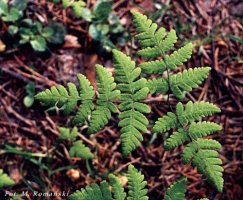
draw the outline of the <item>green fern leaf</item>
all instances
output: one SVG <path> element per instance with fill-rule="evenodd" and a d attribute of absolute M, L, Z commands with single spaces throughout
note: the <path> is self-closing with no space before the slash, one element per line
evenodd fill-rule
<path fill-rule="evenodd" d="M 164 200 L 183 200 L 185 199 L 186 187 L 187 179 L 184 177 L 174 183 L 166 190 L 166 194 Z"/>
<path fill-rule="evenodd" d="M 71 157 L 78 157 L 84 159 L 90 159 L 94 158 L 93 152 L 92 154 L 90 150 L 90 149 L 84 145 L 82 141 L 76 141 L 71 148 L 70 147 L 69 153 Z"/>
<path fill-rule="evenodd" d="M 167 79 L 162 77 L 163 78 L 153 79 L 149 80 L 147 83 L 147 87 L 148 87 L 151 94 L 155 93 L 166 94 L 169 89 L 169 85 Z"/>
<path fill-rule="evenodd" d="M 13 186 L 15 183 L 8 175 L 4 173 L 2 169 L 0 169 L 0 189 L 4 187 L 6 187 Z"/>
<path fill-rule="evenodd" d="M 184 97 L 184 91 L 188 92 L 195 88 L 199 87 L 199 83 L 200 85 L 204 79 L 208 77 L 209 72 L 211 68 L 209 67 L 200 67 L 202 68 L 197 68 L 186 70 L 184 70 L 181 74 L 181 72 L 174 75 L 170 76 L 170 86 L 171 90 L 176 97 L 180 98 L 180 99 Z"/>
<path fill-rule="evenodd" d="M 176 69 L 177 66 L 183 65 L 183 63 L 187 61 L 191 56 L 192 54 L 192 50 L 193 46 L 192 43 L 189 43 L 187 44 L 179 49 L 180 50 L 175 51 L 170 55 L 166 55 L 165 58 L 165 62 L 169 69 Z"/>
<path fill-rule="evenodd" d="M 170 136 L 170 137 L 166 139 L 165 144 L 165 148 L 166 150 L 170 150 L 177 147 L 187 141 L 190 141 L 190 137 L 189 137 L 187 132 L 183 129 L 178 129 L 178 131 L 177 132 L 173 132 Z"/>
<path fill-rule="evenodd" d="M 223 177 L 222 179 L 223 173 L 222 162 L 217 151 L 215 150 L 219 150 L 221 147 L 220 143 L 214 140 L 208 139 L 196 139 L 198 140 L 194 141 L 187 145 L 182 154 L 182 159 L 185 164 L 190 163 L 191 161 L 192 165 L 197 167 L 199 172 L 205 176 L 213 186 L 215 186 L 218 191 L 221 192 L 223 188 Z"/>
<path fill-rule="evenodd" d="M 145 187 L 147 184 L 146 180 L 145 182 L 144 179 L 144 175 L 141 174 L 134 166 L 130 165 L 129 164 L 128 171 L 128 190 L 129 188 L 128 195 L 128 200 L 148 200 L 148 197 L 146 196 L 147 192 L 147 190 Z"/>
<path fill-rule="evenodd" d="M 113 200 L 110 192 L 108 183 L 106 181 L 102 181 L 100 184 L 100 187 L 98 184 L 94 183 L 83 188 L 79 191 L 77 191 L 71 195 L 69 196 L 69 200 Z"/>
<path fill-rule="evenodd" d="M 64 127 L 60 127 L 58 128 L 59 132 L 59 139 L 64 140 L 69 140 L 74 141 L 76 138 L 78 134 L 78 130 L 77 127 L 74 127 L 70 132 L 70 129 Z"/>
<path fill-rule="evenodd" d="M 216 124 L 217 123 L 202 121 L 204 122 L 197 122 L 199 123 L 192 122 L 189 128 L 189 133 L 191 138 L 194 139 L 200 138 L 204 136 L 206 136 L 210 134 L 211 134 L 216 131 L 219 131 L 223 128 L 220 125 Z"/>
<path fill-rule="evenodd" d="M 112 188 L 112 191 L 114 195 L 112 196 L 114 196 L 114 200 L 125 200 L 126 196 L 126 192 L 125 194 L 124 189 L 121 183 L 117 177 L 115 175 L 111 174 L 110 173 L 109 177 Z"/>
<path fill-rule="evenodd" d="M 90 116 L 93 109 L 94 109 L 93 100 L 95 93 L 95 92 L 89 81 L 84 75 L 80 74 L 77 75 L 77 76 L 79 84 L 79 89 L 80 97 L 82 101 L 78 111 L 73 121 L 74 124 L 83 124 L 85 120 L 87 120 L 89 116 Z"/>
<path fill-rule="evenodd" d="M 90 124 L 88 131 L 88 133 L 92 133 L 96 132 L 105 126 L 108 122 L 111 117 L 111 112 L 117 113 L 117 108 L 115 104 L 111 101 L 115 99 L 120 95 L 120 90 L 115 90 L 116 86 L 116 83 L 114 83 L 114 78 L 113 78 L 111 73 L 107 71 L 104 67 L 100 65 L 96 65 L 97 80 L 98 92 L 99 93 L 95 110 L 92 112 Z"/>
<path fill-rule="evenodd" d="M 78 102 L 82 102 L 78 110 L 74 119 L 74 124 L 80 123 L 84 123 L 84 122 L 89 116 L 94 106 L 92 101 L 95 94 L 95 93 L 92 86 L 91 86 L 89 81 L 88 81 L 84 75 L 78 74 L 77 76 L 79 83 L 79 92 L 76 87 L 73 83 L 68 83 L 67 88 L 67 89 L 63 86 L 62 85 L 54 86 L 39 93 L 34 98 L 43 103 L 45 104 L 43 105 L 49 106 L 53 106 L 57 105 L 59 107 L 64 107 L 64 114 L 70 114 L 73 110 L 74 112 L 76 105 L 77 107 Z"/>
<path fill-rule="evenodd" d="M 160 132 L 164 132 L 170 130 L 172 128 L 173 128 L 177 127 L 178 123 L 177 117 L 174 113 L 170 112 L 166 112 L 168 113 L 164 116 L 158 119 L 155 124 L 153 128 L 153 132 L 157 133 Z"/>
<path fill-rule="evenodd" d="M 119 116 L 120 119 L 119 126 L 122 127 L 120 131 L 121 133 L 122 150 L 124 155 L 128 154 L 138 146 L 143 139 L 141 132 L 147 132 L 148 119 L 142 114 L 150 112 L 150 108 L 146 104 L 138 102 L 145 98 L 150 90 L 146 87 L 147 81 L 143 78 L 139 78 L 141 73 L 141 69 L 135 67 L 135 63 L 130 60 L 132 59 L 121 52 L 113 49 L 115 71 L 116 75 L 115 78 L 118 84 L 117 87 L 121 92 L 120 99 L 121 103 L 119 106 L 122 112 Z"/>
<path fill-rule="evenodd" d="M 200 101 L 202 102 L 196 102 L 194 103 L 190 101 L 185 105 L 185 107 L 184 109 L 182 103 L 178 103 L 177 106 L 176 112 L 178 117 L 179 122 L 183 125 L 187 125 L 190 122 L 194 122 L 192 121 L 198 120 L 202 117 L 210 116 L 216 113 L 220 112 L 220 109 L 215 105 L 211 103 Z M 180 106 L 180 110 L 179 108 Z"/>

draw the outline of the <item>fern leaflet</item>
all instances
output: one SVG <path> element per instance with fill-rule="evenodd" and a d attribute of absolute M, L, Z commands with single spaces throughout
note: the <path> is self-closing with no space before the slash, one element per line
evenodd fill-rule
<path fill-rule="evenodd" d="M 206 136 L 210 134 L 211 134 L 216 131 L 219 131 L 223 128 L 220 125 L 216 124 L 217 123 L 202 121 L 204 122 L 197 122 L 199 123 L 192 122 L 190 126 L 189 127 L 189 131 L 188 129 L 191 138 L 194 139 L 200 138 L 204 136 Z"/>
<path fill-rule="evenodd" d="M 70 129 L 63 127 L 59 127 L 59 139 L 64 140 L 69 140 L 74 141 L 76 138 L 78 134 L 78 130 L 77 127 L 74 127 L 70 132 Z"/>
<path fill-rule="evenodd" d="M 111 73 L 107 71 L 104 67 L 100 65 L 96 65 L 97 80 L 98 92 L 99 94 L 96 102 L 96 106 L 94 111 L 92 112 L 90 124 L 88 131 L 88 133 L 93 133 L 97 131 L 101 128 L 105 126 L 110 118 L 111 118 L 111 112 L 115 113 L 117 112 L 117 108 L 115 104 L 111 102 L 120 95 L 120 91 L 119 90 L 115 90 L 116 86 L 116 83 L 114 83 L 114 78 L 113 78 Z"/>
<path fill-rule="evenodd" d="M 220 165 L 222 164 L 222 162 L 217 151 L 215 150 L 219 150 L 221 147 L 220 143 L 214 140 L 208 139 L 196 139 L 198 140 L 194 141 L 187 145 L 182 154 L 182 159 L 185 164 L 189 163 L 191 160 L 191 162 L 193 166 L 197 166 L 199 172 L 208 178 L 209 182 L 214 186 L 215 186 L 218 191 L 221 192 L 223 187 L 223 180 L 222 175 L 223 169 Z"/>
<path fill-rule="evenodd" d="M 166 190 L 166 194 L 164 200 L 183 200 L 185 199 L 186 187 L 187 179 L 184 177 L 174 183 Z"/>
<path fill-rule="evenodd" d="M 202 68 L 197 68 L 186 70 L 185 69 L 182 73 L 178 73 L 174 75 L 170 76 L 170 87 L 172 92 L 176 97 L 181 99 L 182 98 L 184 97 L 184 91 L 188 92 L 195 88 L 199 87 L 199 83 L 200 85 L 204 79 L 208 77 L 209 72 L 211 68 L 209 67 L 200 67 Z"/>
<path fill-rule="evenodd" d="M 148 87 L 151 94 L 155 93 L 166 94 L 169 89 L 169 83 L 167 79 L 162 77 L 163 78 L 156 78 L 158 79 L 154 78 L 155 79 L 148 80 L 147 84 L 147 88 Z"/>
<path fill-rule="evenodd" d="M 130 165 L 128 168 L 128 189 L 129 187 L 128 198 L 126 199 L 131 200 L 148 200 L 148 197 L 146 196 L 147 192 L 147 188 L 146 190 L 145 187 L 147 184 L 146 180 L 145 182 L 144 179 L 144 175 L 142 175 L 140 171 L 139 173 L 138 171 L 134 166 Z"/>
<path fill-rule="evenodd" d="M 77 191 L 71 195 L 69 196 L 69 200 L 113 200 L 110 192 L 108 183 L 106 181 L 102 181 L 100 184 L 100 187 L 98 184 L 94 183 L 83 188 L 79 191 Z"/>
<path fill-rule="evenodd" d="M 220 110 L 218 107 L 211 103 L 200 101 L 202 102 L 196 102 L 194 103 L 190 101 L 185 105 L 185 107 L 184 109 L 182 103 L 179 103 L 177 104 L 176 113 L 178 117 L 179 123 L 185 126 L 186 125 L 190 122 L 190 123 L 196 120 L 198 120 L 202 117 L 210 116 L 216 113 L 220 112 Z"/>
<path fill-rule="evenodd" d="M 4 187 L 13 186 L 15 183 L 8 175 L 4 173 L 2 169 L 0 169 L 0 189 Z"/>
<path fill-rule="evenodd" d="M 90 159 L 94 158 L 93 152 L 92 154 L 90 150 L 90 149 L 84 145 L 82 141 L 80 140 L 78 141 L 76 141 L 71 148 L 70 147 L 69 153 L 71 157 L 78 157 L 84 159 Z"/>
<path fill-rule="evenodd" d="M 153 128 L 153 132 L 157 132 L 156 133 L 160 132 L 164 132 L 170 130 L 172 128 L 173 128 L 177 127 L 178 121 L 177 117 L 174 113 L 170 112 L 166 112 L 168 113 L 164 116 L 158 119 L 155 124 Z"/>
<path fill-rule="evenodd" d="M 165 148 L 166 150 L 170 150 L 177 147 L 182 144 L 186 142 L 186 141 L 190 141 L 190 137 L 189 137 L 187 132 L 184 129 L 180 128 L 177 132 L 173 132 L 169 137 L 169 138 L 166 139 L 165 144 Z"/>
<path fill-rule="evenodd" d="M 135 68 L 135 63 L 130 60 L 132 59 L 121 52 L 113 49 L 115 70 L 116 75 L 115 78 L 118 84 L 117 87 L 121 92 L 120 99 L 121 103 L 119 106 L 122 112 L 119 116 L 120 119 L 119 126 L 122 127 L 120 131 L 121 133 L 122 150 L 124 155 L 128 154 L 138 146 L 143 139 L 141 132 L 147 132 L 148 119 L 142 114 L 150 112 L 150 108 L 145 104 L 139 102 L 147 96 L 149 90 L 146 86 L 147 82 L 145 78 L 139 78 L 141 72 L 141 68 Z"/>
<path fill-rule="evenodd" d="M 117 177 L 115 175 L 111 174 L 110 173 L 109 178 L 112 188 L 112 191 L 114 195 L 114 200 L 125 200 L 126 196 L 126 192 L 125 194 L 124 189 L 121 183 Z"/>

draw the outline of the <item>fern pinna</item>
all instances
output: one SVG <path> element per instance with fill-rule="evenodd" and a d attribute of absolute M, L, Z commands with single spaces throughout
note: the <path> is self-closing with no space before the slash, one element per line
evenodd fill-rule
<path fill-rule="evenodd" d="M 162 27 L 158 29 L 158 25 L 154 23 L 144 15 L 136 11 L 132 11 L 133 19 L 137 34 L 135 38 L 140 44 L 143 49 L 138 51 L 137 54 L 142 57 L 150 60 L 142 63 L 138 66 L 143 70 L 144 73 L 149 75 L 154 74 L 161 74 L 166 71 L 168 76 L 169 77 L 155 78 L 148 81 L 148 85 L 151 93 L 157 93 L 164 94 L 170 91 L 178 98 L 183 98 L 186 92 L 190 92 L 193 88 L 197 88 L 208 75 L 210 68 L 208 67 L 202 67 L 186 70 L 182 72 L 169 76 L 169 70 L 173 70 L 177 68 L 176 67 L 181 65 L 185 62 L 191 57 L 193 45 L 189 43 L 179 49 L 168 55 L 166 53 L 172 49 L 177 41 L 176 31 L 172 29 L 172 30 L 168 32 Z M 163 57 L 159 59 L 155 59 L 159 57 Z"/>
<path fill-rule="evenodd" d="M 138 146 L 143 139 L 141 132 L 147 132 L 147 126 L 149 123 L 147 119 L 143 113 L 150 113 L 150 107 L 146 104 L 139 102 L 146 97 L 149 91 L 149 87 L 146 87 L 147 82 L 145 78 L 140 78 L 141 69 L 135 66 L 135 62 L 131 60 L 132 59 L 121 52 L 113 49 L 114 59 L 114 66 L 116 71 L 116 75 L 115 79 L 118 84 L 117 87 L 121 92 L 120 99 L 121 102 L 119 108 L 122 110 L 118 117 L 122 120 L 119 122 L 119 126 L 122 127 L 120 131 L 121 133 L 121 138 L 123 154 L 126 155 L 128 154 Z"/>
<path fill-rule="evenodd" d="M 95 96 L 95 92 L 93 88 L 88 80 L 84 75 L 80 74 L 77 75 L 78 80 L 79 84 L 79 89 L 72 83 L 67 83 L 67 89 L 61 85 L 51 87 L 51 88 L 39 93 L 35 97 L 36 99 L 42 102 L 47 106 L 56 106 L 63 109 L 64 114 L 69 114 L 75 111 L 75 116 L 73 120 L 73 124 L 82 124 L 87 121 L 89 124 L 88 133 L 94 133 L 100 130 L 100 128 L 103 128 L 111 117 L 111 112 L 117 112 L 117 106 L 111 102 L 119 96 L 120 91 L 115 89 L 116 85 L 112 76 L 105 68 L 100 65 L 96 65 L 98 92 L 96 99 L 96 104 L 94 104 Z M 74 111 L 78 104 L 79 106 L 78 110 Z"/>
<path fill-rule="evenodd" d="M 223 185 L 223 180 L 222 176 L 223 168 L 220 166 L 222 163 L 216 150 L 220 150 L 221 146 L 217 141 L 210 139 L 203 139 L 202 137 L 213 133 L 213 132 L 221 130 L 221 126 L 213 122 L 199 121 L 202 117 L 210 116 L 221 111 L 218 107 L 210 103 L 204 102 L 200 102 L 192 103 L 190 100 L 184 107 L 182 103 L 177 104 L 175 113 L 169 112 L 164 116 L 158 119 L 153 128 L 153 131 L 157 133 L 160 132 L 165 132 L 172 129 L 175 131 L 165 140 L 165 149 L 170 150 L 177 147 L 182 144 L 188 141 L 188 143 L 182 154 L 183 163 L 187 164 L 191 162 L 193 166 L 197 166 L 199 172 L 203 174 L 206 178 L 207 177 L 210 183 L 215 186 L 218 191 L 222 191 Z"/>

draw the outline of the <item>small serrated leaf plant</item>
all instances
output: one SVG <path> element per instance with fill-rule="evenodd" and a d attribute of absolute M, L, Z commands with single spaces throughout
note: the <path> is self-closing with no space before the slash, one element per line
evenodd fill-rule
<path fill-rule="evenodd" d="M 83 144 L 82 140 L 76 140 L 76 139 L 78 135 L 78 131 L 77 127 L 74 127 L 70 132 L 70 129 L 63 127 L 59 127 L 59 139 L 62 140 L 66 140 L 72 143 L 69 150 L 69 155 L 72 157 L 77 157 L 83 159 L 90 159 L 94 158 L 94 156 L 90 149 Z"/>
<path fill-rule="evenodd" d="M 53 0 L 54 3 L 58 3 L 61 2 L 64 9 L 71 8 L 72 8 L 73 11 L 75 16 L 78 18 L 83 17 L 85 14 L 86 10 L 85 5 L 86 7 L 86 3 L 82 0 Z"/>
<path fill-rule="evenodd" d="M 13 186 L 15 183 L 8 175 L 4 173 L 2 169 L 0 169 L 0 189 L 3 189 L 1 188 L 6 187 Z"/>
<path fill-rule="evenodd" d="M 52 22 L 46 25 L 38 21 L 34 21 L 29 18 L 25 18 L 25 11 L 27 7 L 28 1 L 26 0 L 18 0 L 10 1 L 0 0 L 0 19 L 6 23 L 8 28 L 7 31 L 10 36 L 14 36 L 14 40 L 17 39 L 16 43 L 10 44 L 17 47 L 26 44 L 30 44 L 34 51 L 41 52 L 45 52 L 48 48 L 48 44 L 62 44 L 64 40 L 65 32 L 66 34 L 65 28 L 61 24 L 56 22 Z"/>
<path fill-rule="evenodd" d="M 143 14 L 133 10 L 131 11 L 136 32 L 135 38 L 139 43 L 142 48 L 136 52 L 145 61 L 137 65 L 130 57 L 119 51 L 114 49 L 113 52 L 115 70 L 114 75 L 101 65 L 96 65 L 97 87 L 97 92 L 87 78 L 81 74 L 77 75 L 79 86 L 77 87 L 72 83 L 68 83 L 66 88 L 61 85 L 54 86 L 39 93 L 35 96 L 36 100 L 40 101 L 47 106 L 55 106 L 63 110 L 64 114 L 69 115 L 73 114 L 73 119 L 71 125 L 87 125 L 87 133 L 94 134 L 107 125 L 109 119 L 118 112 L 122 153 L 125 157 L 142 144 L 144 134 L 148 132 L 148 128 L 150 123 L 146 115 L 151 112 L 150 107 L 145 101 L 148 94 L 159 95 L 171 94 L 178 98 L 179 101 L 175 107 L 165 115 L 156 120 L 152 128 L 153 134 L 171 133 L 165 140 L 165 150 L 170 150 L 184 144 L 186 145 L 181 155 L 183 163 L 197 167 L 199 173 L 201 173 L 217 191 L 221 192 L 223 188 L 223 174 L 222 161 L 219 157 L 218 151 L 221 147 L 220 143 L 216 140 L 204 138 L 216 131 L 221 130 L 221 126 L 213 122 L 208 122 L 202 119 L 221 111 L 215 104 L 201 101 L 197 102 L 190 101 L 183 105 L 180 100 L 184 98 L 186 93 L 199 86 L 208 76 L 211 67 L 197 67 L 184 70 L 173 74 L 173 70 L 182 65 L 191 57 L 193 47 L 192 43 L 188 43 L 177 50 L 176 51 L 174 46 L 177 41 L 177 37 L 176 33 L 173 29 L 168 32 L 162 27 L 160 28 Z M 69 199 L 124 199 L 126 195 L 120 185 L 111 179 L 111 191 L 107 182 L 102 182 L 100 186 L 93 184 L 72 195 Z M 131 166 L 128 171 L 128 190 L 127 199 L 148 199 L 144 188 L 146 184 L 136 170 Z M 185 187 L 184 188 L 185 178 L 169 188 L 164 199 L 184 199 Z M 132 181 L 138 181 L 136 184 Z"/>

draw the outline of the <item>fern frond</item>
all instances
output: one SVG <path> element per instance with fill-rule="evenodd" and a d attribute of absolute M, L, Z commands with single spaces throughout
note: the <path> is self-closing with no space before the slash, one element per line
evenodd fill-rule
<path fill-rule="evenodd" d="M 116 82 L 115 84 L 114 79 L 112 76 L 111 72 L 108 72 L 104 67 L 100 65 L 96 65 L 97 82 L 98 92 L 99 93 L 98 98 L 96 102 L 96 106 L 94 111 L 92 112 L 90 124 L 88 129 L 88 133 L 92 133 L 96 132 L 106 125 L 111 117 L 111 112 L 115 113 L 117 112 L 117 108 L 115 104 L 111 101 L 115 99 L 120 95 L 120 91 L 115 89 L 116 87 Z"/>
<path fill-rule="evenodd" d="M 121 183 L 117 177 L 115 175 L 111 174 L 110 173 L 109 178 L 112 188 L 112 192 L 114 197 L 114 200 L 124 200 L 126 197 L 126 192 L 125 194 L 124 189 Z"/>
<path fill-rule="evenodd" d="M 6 187 L 13 186 L 15 183 L 8 175 L 4 173 L 2 169 L 0 169 L 0 189 L 4 187 Z"/>
<path fill-rule="evenodd" d="M 156 93 L 165 94 L 169 89 L 169 85 L 167 79 L 162 77 L 163 78 L 160 78 L 148 80 L 147 84 L 147 88 L 148 87 L 151 94 Z"/>
<path fill-rule="evenodd" d="M 173 128 L 177 127 L 178 123 L 177 117 L 174 113 L 170 112 L 166 112 L 168 113 L 164 116 L 158 119 L 155 124 L 153 128 L 153 132 L 157 133 L 160 132 L 164 132 L 170 130 L 172 128 Z"/>
<path fill-rule="evenodd" d="M 184 177 L 182 178 L 171 185 L 166 191 L 165 197 L 164 200 L 183 200 L 185 199 L 186 187 L 187 181 L 186 177 Z"/>
<path fill-rule="evenodd" d="M 116 50 L 113 50 L 115 71 L 115 78 L 118 84 L 117 87 L 121 92 L 120 99 L 121 103 L 119 106 L 122 112 L 119 116 L 120 119 L 119 126 L 122 127 L 120 131 L 121 133 L 122 150 L 124 155 L 128 154 L 138 146 L 143 139 L 142 132 L 147 132 L 148 119 L 142 114 L 150 112 L 150 108 L 146 104 L 138 102 L 145 98 L 150 90 L 146 86 L 147 82 L 145 78 L 140 78 L 141 69 L 135 67 L 135 62 L 131 61 L 131 58 L 120 52 Z"/>
<path fill-rule="evenodd" d="M 223 128 L 220 125 L 216 124 L 217 123 L 202 121 L 204 122 L 197 122 L 199 123 L 192 122 L 189 128 L 189 133 L 191 138 L 194 139 L 200 138 L 204 136 L 206 136 L 210 134 L 211 134 L 216 131 L 219 131 Z"/>
<path fill-rule="evenodd" d="M 198 140 L 194 141 L 187 145 L 182 154 L 182 159 L 185 164 L 191 162 L 192 166 L 196 166 L 197 167 L 199 172 L 205 176 L 213 186 L 215 186 L 218 191 L 221 192 L 223 187 L 223 177 L 222 179 L 223 173 L 222 175 L 223 170 L 222 166 L 222 162 L 217 151 L 215 150 L 219 150 L 221 147 L 220 143 L 214 140 L 208 139 L 196 139 Z"/>
<path fill-rule="evenodd" d="M 173 94 L 178 98 L 183 98 L 185 93 L 183 92 L 185 91 L 187 92 L 192 91 L 193 88 L 195 88 L 199 87 L 199 83 L 200 85 L 204 79 L 208 77 L 209 72 L 211 68 L 209 67 L 199 67 L 201 68 L 197 68 L 186 70 L 185 69 L 182 73 L 180 72 L 171 76 L 170 77 L 170 87 Z"/>
<path fill-rule="evenodd" d="M 93 154 L 88 147 L 85 146 L 82 141 L 76 141 L 71 148 L 70 147 L 69 153 L 71 157 L 78 157 L 84 159 L 90 159 L 94 158 L 94 155 Z"/>
<path fill-rule="evenodd" d="M 83 188 L 79 191 L 74 192 L 73 194 L 69 196 L 69 200 L 113 200 L 110 192 L 108 183 L 106 181 L 102 181 L 100 184 L 100 187 L 98 184 L 94 183 Z"/>
<path fill-rule="evenodd" d="M 58 128 L 59 132 L 59 139 L 64 140 L 69 140 L 74 141 L 76 138 L 78 134 L 78 130 L 77 127 L 74 127 L 70 132 L 70 129 L 64 127 L 60 127 Z"/>
<path fill-rule="evenodd" d="M 129 165 L 128 170 L 128 190 L 129 188 L 128 195 L 128 200 L 148 200 L 147 193 L 147 189 L 145 188 L 148 182 L 144 181 L 144 175 L 141 174 L 133 165 Z"/>
<path fill-rule="evenodd" d="M 196 120 L 198 120 L 202 117 L 210 116 L 216 113 L 220 112 L 220 109 L 215 105 L 211 103 L 202 101 L 193 103 L 194 102 L 189 101 L 185 106 L 185 108 L 184 109 L 182 103 L 178 103 L 177 106 L 176 112 L 178 117 L 178 119 L 182 125 L 185 125 Z M 179 108 L 180 106 L 180 110 Z"/>
<path fill-rule="evenodd" d="M 183 129 L 179 128 L 177 132 L 173 132 L 169 137 L 169 138 L 166 139 L 165 144 L 165 148 L 166 150 L 170 150 L 177 147 L 187 141 L 190 141 L 190 137 L 189 137 L 187 132 Z"/>

